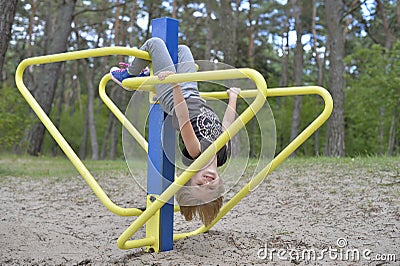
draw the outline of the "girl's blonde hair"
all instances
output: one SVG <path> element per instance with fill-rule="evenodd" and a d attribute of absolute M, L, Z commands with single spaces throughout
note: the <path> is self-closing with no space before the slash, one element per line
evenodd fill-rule
<path fill-rule="evenodd" d="M 191 191 L 191 187 L 184 185 L 175 195 L 178 203 L 180 207 L 180 213 L 184 216 L 186 221 L 190 221 L 194 218 L 199 218 L 203 223 L 206 226 L 210 225 L 212 221 L 216 218 L 222 206 L 223 199 L 222 195 L 224 191 L 224 186 L 222 185 L 218 187 L 215 191 L 215 200 L 209 202 L 205 202 L 193 196 L 193 194 Z"/>

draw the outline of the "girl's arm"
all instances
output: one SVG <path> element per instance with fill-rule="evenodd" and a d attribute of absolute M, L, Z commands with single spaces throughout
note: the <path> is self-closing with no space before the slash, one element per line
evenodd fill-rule
<path fill-rule="evenodd" d="M 198 141 L 191 123 L 190 124 L 189 114 L 186 102 L 184 98 L 181 90 L 181 86 L 178 84 L 172 84 L 173 88 L 173 93 L 175 113 L 178 120 L 181 135 L 185 146 L 189 154 L 192 158 L 196 158 L 201 152 L 200 142 Z M 174 74 L 173 72 L 169 71 L 163 71 L 158 74 L 159 80 L 164 80 L 168 76 Z"/>
<path fill-rule="evenodd" d="M 229 96 L 229 100 L 225 114 L 223 119 L 222 126 L 224 131 L 232 124 L 235 119 L 236 115 L 236 111 L 237 99 L 238 95 L 240 92 L 240 88 L 233 87 L 229 89 L 228 88 L 227 92 Z"/>

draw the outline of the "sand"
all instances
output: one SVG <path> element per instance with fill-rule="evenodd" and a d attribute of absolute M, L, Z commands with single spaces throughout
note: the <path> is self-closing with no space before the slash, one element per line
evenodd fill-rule
<path fill-rule="evenodd" d="M 207 233 L 175 242 L 173 251 L 158 253 L 145 253 L 143 249 L 119 250 L 116 245 L 117 238 L 135 218 L 116 216 L 104 208 L 80 176 L 65 178 L 39 178 L 5 177 L 1 179 L 0 196 L 0 265 L 266 265 L 400 265 L 400 190 L 399 163 L 387 166 L 362 166 L 350 160 L 338 163 L 334 160 L 320 163 L 316 159 L 284 164 L 275 171 L 252 193 L 241 202 Z M 113 201 L 122 206 L 143 206 L 144 200 L 132 179 L 121 174 L 113 177 L 99 176 L 98 180 Z M 196 229 L 200 222 L 185 222 L 179 214 L 175 214 L 175 229 L 180 232 Z M 140 230 L 135 237 L 142 237 L 145 230 Z"/>

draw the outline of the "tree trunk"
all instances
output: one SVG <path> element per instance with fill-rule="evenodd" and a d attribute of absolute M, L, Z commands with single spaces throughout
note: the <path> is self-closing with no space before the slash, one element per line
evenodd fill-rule
<path fill-rule="evenodd" d="M 110 159 L 114 160 L 117 156 L 117 154 L 118 140 L 120 135 L 120 131 L 119 122 L 115 116 L 114 115 L 109 118 L 112 119 L 111 138 L 109 154 Z M 124 34 L 120 33 L 124 31 L 122 27 L 122 23 L 120 21 L 120 12 L 118 7 L 117 10 L 115 18 L 115 36 L 114 41 L 116 45 L 124 44 Z M 121 91 L 119 87 L 118 89 L 114 89 L 112 94 L 116 105 L 119 106 L 123 100 L 123 96 Z M 122 60 L 122 56 L 117 56 L 118 60 L 120 61 Z M 119 0 L 117 1 L 119 4 Z"/>
<path fill-rule="evenodd" d="M 224 53 L 224 57 L 223 62 L 229 65 L 234 66 L 236 61 L 236 45 L 235 34 L 236 26 L 232 25 L 235 21 L 231 4 L 231 1 L 227 0 L 220 0 L 220 24 L 221 36 L 224 36 L 221 45 L 222 45 L 222 49 Z"/>
<path fill-rule="evenodd" d="M 303 30 L 302 23 L 300 19 L 301 8 L 296 4 L 296 1 L 292 1 L 293 10 L 295 21 L 295 28 L 297 37 L 296 42 L 296 46 L 294 50 L 294 72 L 293 70 L 295 85 L 297 86 L 301 86 L 303 82 L 303 70 L 304 66 L 303 59 L 303 53 L 304 55 L 303 46 L 301 40 Z M 300 128 L 300 118 L 302 98 L 300 95 L 295 96 L 294 105 L 292 116 L 291 133 L 291 140 L 295 139 L 298 136 Z M 291 154 L 295 156 L 296 151 Z"/>
<path fill-rule="evenodd" d="M 316 0 L 313 0 L 312 22 L 312 26 L 311 28 L 313 36 L 313 49 L 315 56 L 315 60 L 317 65 L 318 71 L 318 76 L 317 85 L 322 87 L 324 83 L 324 79 L 325 53 L 322 58 L 320 56 L 317 45 L 317 38 L 316 25 L 317 11 Z M 319 128 L 315 131 L 314 136 L 314 156 L 318 156 L 320 152 L 320 130 Z M 319 96 L 315 96 L 315 100 L 318 106 L 322 105 L 322 100 Z"/>
<path fill-rule="evenodd" d="M 62 64 L 61 71 L 61 80 L 60 85 L 61 83 L 61 88 L 59 88 L 56 98 L 59 98 L 55 100 L 57 108 L 57 109 L 56 113 L 54 117 L 54 125 L 58 128 L 59 128 L 61 124 L 61 120 L 62 112 L 64 101 L 64 94 L 66 87 L 66 83 L 65 85 L 66 79 L 65 80 L 66 74 L 66 64 Z M 58 153 L 59 148 L 58 144 L 52 138 L 52 149 L 51 147 L 52 152 L 52 156 L 57 156 L 57 151 Z"/>
<path fill-rule="evenodd" d="M 397 122 L 399 118 L 398 109 L 398 107 L 397 106 L 393 107 L 395 108 L 392 114 L 391 125 L 390 129 L 388 146 L 387 153 L 388 156 L 392 156 L 394 153 L 396 138 L 397 126 Z"/>
<path fill-rule="evenodd" d="M 282 39 L 282 45 L 281 50 L 282 48 L 281 67 L 281 76 L 279 82 L 279 87 L 287 87 L 289 83 L 289 56 L 290 52 L 289 45 L 289 36 L 290 26 L 288 21 L 289 19 L 289 13 L 290 12 L 286 11 L 286 18 L 282 28 L 282 33 L 281 31 Z M 284 146 L 285 140 L 284 133 L 281 129 L 277 134 L 277 142 L 276 144 L 277 150 L 282 150 Z M 278 113 L 284 113 L 285 103 L 285 97 L 276 97 L 277 107 Z"/>
<path fill-rule="evenodd" d="M 76 0 L 65 0 L 59 5 L 54 27 L 53 28 L 50 21 L 52 17 L 50 15 L 45 26 L 51 28 L 47 31 L 50 32 L 46 46 L 47 54 L 54 54 L 66 51 L 68 38 L 71 28 L 72 17 L 75 6 Z M 38 89 L 34 92 L 34 96 L 45 112 L 48 116 L 50 112 L 53 101 L 61 64 L 59 63 L 52 64 L 46 64 L 42 67 L 41 76 L 37 87 Z M 29 142 L 28 153 L 35 156 L 39 155 L 42 151 L 45 129 L 42 123 L 34 124 L 28 138 Z"/>
<path fill-rule="evenodd" d="M 112 116 L 113 121 L 113 125 L 111 131 L 111 138 L 110 145 L 109 156 L 111 160 L 115 160 L 117 157 L 118 144 L 118 140 L 120 135 L 119 133 L 120 133 L 119 121 L 114 117 L 116 116 Z"/>
<path fill-rule="evenodd" d="M 248 17 L 249 21 L 248 36 L 249 41 L 248 52 L 248 58 L 249 66 L 250 68 L 254 68 L 254 45 L 253 26 L 253 9 L 252 0 L 249 0 L 249 12 Z"/>
<path fill-rule="evenodd" d="M 378 133 L 377 137 L 378 141 L 378 154 L 382 155 L 384 153 L 385 147 L 384 141 L 385 129 L 385 118 L 386 110 L 385 106 L 380 106 L 379 111 L 379 117 L 380 115 Z"/>
<path fill-rule="evenodd" d="M 326 21 L 328 33 L 329 63 L 330 61 L 329 76 L 329 88 L 334 102 L 334 106 L 332 114 L 327 124 L 327 133 L 325 149 L 325 155 L 343 157 L 345 156 L 344 111 L 344 86 L 345 74 L 343 61 L 344 57 L 344 50 L 343 29 L 341 20 L 343 15 L 344 5 L 342 1 L 335 1 L 325 0 Z"/>
<path fill-rule="evenodd" d="M 207 31 L 206 38 L 204 56 L 204 60 L 209 60 L 211 57 L 211 51 L 213 43 L 213 35 L 212 24 L 213 22 L 211 17 L 212 11 L 210 0 L 206 1 L 207 16 L 205 20 L 206 30 Z"/>
<path fill-rule="evenodd" d="M 109 138 L 111 134 L 112 129 L 114 125 L 114 119 L 113 121 L 114 114 L 110 112 L 109 116 L 109 120 L 107 128 L 103 136 L 101 151 L 100 155 L 100 159 L 103 160 L 106 158 L 108 143 L 109 145 Z"/>
<path fill-rule="evenodd" d="M 82 160 L 86 159 L 87 153 L 88 135 L 88 122 L 87 115 L 85 121 L 84 125 L 82 138 L 81 143 L 79 147 L 79 158 Z"/>
<path fill-rule="evenodd" d="M 282 87 L 287 87 L 289 83 L 288 79 L 289 73 L 289 33 L 290 29 L 289 20 L 289 13 L 286 9 L 286 16 L 283 26 L 282 24 L 282 29 L 281 33 L 282 37 L 282 45 L 281 50 L 282 48 L 281 67 L 281 76 L 279 82 L 279 86 Z"/>
<path fill-rule="evenodd" d="M 318 51 L 317 42 L 316 22 L 317 15 L 317 11 L 316 0 L 313 0 L 313 10 L 312 14 L 313 14 L 312 24 L 313 44 L 313 50 L 315 54 L 315 58 L 318 70 L 318 76 L 317 85 L 322 86 L 324 82 L 324 73 L 325 57 L 325 53 L 321 59 L 320 54 Z"/>
<path fill-rule="evenodd" d="M 397 13 L 396 11 L 397 15 L 397 25 L 399 29 L 400 27 L 400 0 L 397 0 Z"/>
<path fill-rule="evenodd" d="M 7 51 L 10 39 L 11 39 L 11 31 L 14 19 L 14 17 L 18 0 L 0 0 L 0 11 L 1 9 L 0 16 L 0 82 L 6 79 L 4 74 L 3 76 L 3 68 L 5 59 L 5 55 Z"/>
<path fill-rule="evenodd" d="M 28 46 L 27 50 L 28 54 L 28 57 L 32 57 L 32 53 L 33 35 L 33 30 L 35 22 L 36 9 L 36 5 L 35 0 L 33 0 L 30 2 L 31 8 L 29 20 L 28 33 Z"/>
<path fill-rule="evenodd" d="M 72 92 L 68 100 L 69 110 L 69 112 L 71 116 L 74 114 L 75 110 L 75 101 L 79 102 L 78 103 L 78 110 L 80 111 L 82 110 L 81 93 L 81 89 L 80 80 L 84 80 L 87 78 L 80 72 L 79 71 L 79 67 L 80 61 L 76 59 L 73 63 L 72 70 L 73 71 L 72 80 L 71 86 Z"/>
<path fill-rule="evenodd" d="M 392 29 L 389 24 L 390 24 L 387 17 L 383 2 L 380 0 L 376 0 L 378 14 L 381 18 L 384 34 L 385 32 L 385 48 L 387 54 L 392 49 L 393 43 L 395 39 Z M 384 153 L 384 147 L 385 125 L 384 121 L 386 112 L 385 106 L 380 106 L 380 121 L 378 138 L 379 146 L 379 153 L 382 154 Z M 389 137 L 387 153 L 391 155 L 393 151 L 394 147 L 394 138 L 391 134 L 396 131 L 396 124 L 394 119 L 396 115 L 397 111 L 397 106 L 395 105 L 395 109 L 392 114 L 392 119 L 391 126 L 389 134 Z M 399 7 L 400 0 L 396 6 Z"/>
<path fill-rule="evenodd" d="M 132 3 L 132 7 L 130 15 L 130 27 L 132 31 L 130 32 L 129 37 L 129 45 L 132 46 L 133 46 L 135 41 L 134 40 L 134 36 L 137 35 L 135 31 L 135 27 L 137 16 L 137 0 L 133 0 Z"/>
<path fill-rule="evenodd" d="M 110 113 L 108 125 L 107 129 L 103 135 L 103 139 L 100 157 L 100 159 L 105 159 L 108 153 L 110 159 L 116 159 L 117 155 L 118 147 L 118 142 L 120 135 L 121 131 L 121 127 L 118 119 L 114 115 L 113 113 Z M 123 100 L 124 96 L 120 88 L 114 87 L 110 93 L 110 97 L 119 109 L 123 109 L 119 107 L 123 104 Z"/>
<path fill-rule="evenodd" d="M 110 144 L 109 157 L 113 160 L 117 158 L 118 154 L 118 146 L 119 140 L 121 136 L 121 124 L 117 118 L 113 115 L 109 118 L 113 120 L 112 122 L 111 135 Z M 127 103 L 129 100 L 128 96 L 127 98 L 128 93 L 120 88 L 121 87 L 117 87 L 114 91 L 113 89 L 112 97 L 116 105 L 121 110 L 127 109 L 126 108 Z"/>
<path fill-rule="evenodd" d="M 90 67 L 90 64 L 85 60 L 84 66 L 86 70 L 87 84 L 87 91 L 88 89 L 87 96 L 86 115 L 87 125 L 88 129 L 90 138 L 91 150 L 91 160 L 99 160 L 99 147 L 97 139 L 97 133 L 95 121 L 94 116 L 94 106 L 95 92 L 94 79 L 95 75 L 94 73 L 94 69 Z"/>
<path fill-rule="evenodd" d="M 147 10 L 148 8 L 148 12 L 147 27 L 145 33 L 145 40 L 149 39 L 151 36 L 150 32 L 151 22 L 154 17 L 154 13 L 156 8 L 153 1 L 149 1 L 151 2 L 147 3 L 148 5 Z"/>
<path fill-rule="evenodd" d="M 376 0 L 377 7 L 378 11 L 378 15 L 379 13 L 382 20 L 383 28 L 383 29 L 385 33 L 385 47 L 387 50 L 388 51 L 390 50 L 395 39 L 394 37 L 387 18 L 386 13 L 384 6 L 384 5 L 381 0 Z"/>
<path fill-rule="evenodd" d="M 176 19 L 177 18 L 177 14 L 178 8 L 177 0 L 173 0 L 173 7 L 172 14 L 172 18 Z"/>

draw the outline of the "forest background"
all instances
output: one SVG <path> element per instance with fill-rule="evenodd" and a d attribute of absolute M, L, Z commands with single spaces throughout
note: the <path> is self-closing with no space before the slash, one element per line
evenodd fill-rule
<path fill-rule="evenodd" d="M 228 64 L 237 67 L 248 67 L 256 69 L 265 77 L 270 88 L 303 85 L 320 85 L 328 89 L 334 99 L 334 110 L 328 122 L 295 152 L 297 156 L 311 156 L 320 155 L 340 157 L 366 155 L 398 156 L 400 152 L 400 118 L 399 114 L 400 92 L 400 0 L 252 0 L 242 1 L 212 0 L 200 1 L 180 0 L 170 1 L 76 0 L 53 1 L 23 0 L 0 0 L 0 113 L 0 145 L 2 153 L 60 156 L 61 151 L 29 108 L 17 89 L 14 80 L 16 66 L 25 58 L 62 52 L 113 46 L 140 47 L 151 35 L 151 19 L 167 16 L 178 19 L 180 27 L 179 42 L 191 47 L 195 58 Z M 117 62 L 131 59 L 120 56 L 71 61 L 30 67 L 25 73 L 25 83 L 80 157 L 97 160 L 122 158 L 121 125 L 100 99 L 97 90 L 99 81 Z M 277 139 L 276 148 L 277 153 L 321 112 L 324 103 L 317 96 L 273 97 L 268 101 L 275 118 Z M 250 141 L 250 155 L 256 157 L 259 151 L 260 134 L 255 121 L 247 125 Z M 123 111 L 133 94 L 112 86 L 108 93 Z M 247 107 L 245 103 L 240 103 L 239 112 Z"/>

